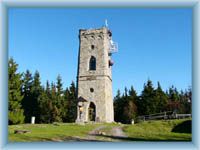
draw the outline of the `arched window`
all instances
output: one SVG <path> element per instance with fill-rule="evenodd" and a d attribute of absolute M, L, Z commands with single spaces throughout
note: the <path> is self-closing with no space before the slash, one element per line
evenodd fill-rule
<path fill-rule="evenodd" d="M 96 58 L 93 56 L 91 56 L 89 63 L 89 70 L 96 70 Z"/>
<path fill-rule="evenodd" d="M 96 119 L 95 120 L 96 116 L 96 108 L 94 103 L 92 102 L 91 101 L 88 109 L 88 117 L 89 121 L 95 121 Z"/>

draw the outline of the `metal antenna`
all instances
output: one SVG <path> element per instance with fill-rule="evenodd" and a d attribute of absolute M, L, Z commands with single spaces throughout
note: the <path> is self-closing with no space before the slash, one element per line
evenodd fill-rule
<path fill-rule="evenodd" d="M 105 21 L 105 27 L 108 27 L 108 23 L 106 18 Z"/>

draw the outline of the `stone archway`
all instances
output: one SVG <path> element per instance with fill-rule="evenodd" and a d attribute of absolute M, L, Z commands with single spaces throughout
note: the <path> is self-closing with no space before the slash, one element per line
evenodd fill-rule
<path fill-rule="evenodd" d="M 94 103 L 92 102 L 91 101 L 88 109 L 88 121 L 95 121 L 96 115 L 96 107 Z"/>

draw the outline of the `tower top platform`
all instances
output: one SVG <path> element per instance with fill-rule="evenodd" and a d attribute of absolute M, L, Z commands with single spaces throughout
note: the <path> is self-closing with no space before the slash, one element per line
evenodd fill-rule
<path fill-rule="evenodd" d="M 103 28 L 95 28 L 85 29 L 81 29 L 79 30 L 79 34 L 82 35 L 87 34 L 85 35 L 90 34 L 98 33 L 101 34 L 109 34 L 110 38 L 112 35 L 112 34 L 111 30 L 106 27 L 101 27 Z"/>

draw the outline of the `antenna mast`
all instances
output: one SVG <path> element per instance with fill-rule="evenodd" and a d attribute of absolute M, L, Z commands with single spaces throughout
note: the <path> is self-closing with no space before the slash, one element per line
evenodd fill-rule
<path fill-rule="evenodd" d="M 112 38 L 112 34 L 108 27 L 108 22 L 106 18 L 105 20 L 105 27 L 109 29 L 108 30 L 110 34 L 109 33 L 110 39 L 109 51 L 109 55 L 113 55 L 111 54 L 114 53 L 118 52 L 118 43 L 113 41 Z"/>
<path fill-rule="evenodd" d="M 105 20 L 105 27 L 109 28 L 108 27 L 108 23 L 106 18 Z"/>

